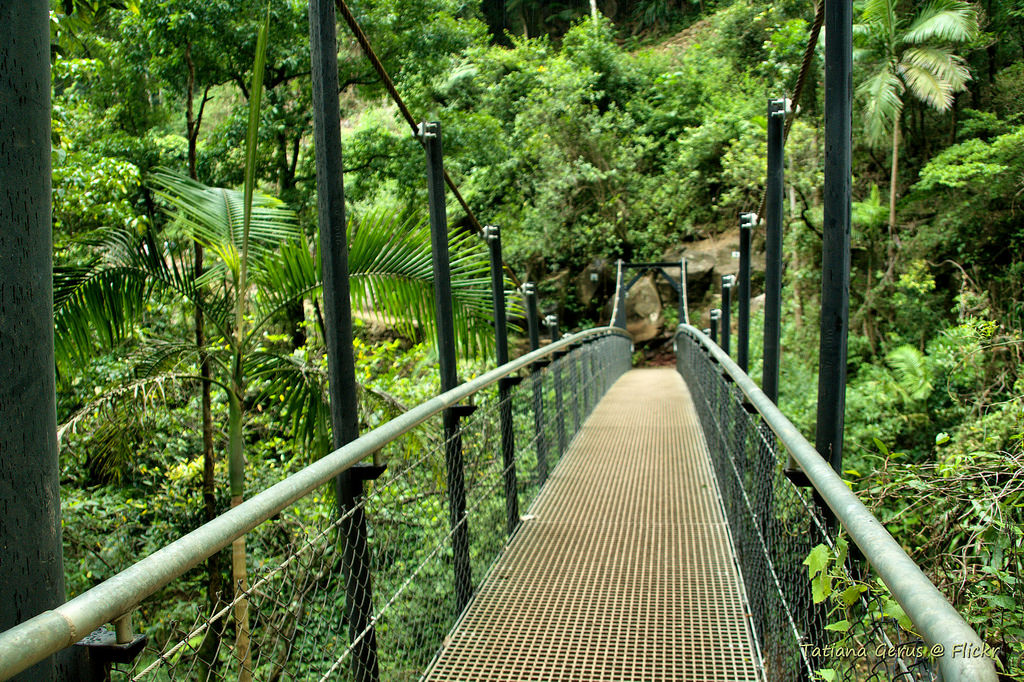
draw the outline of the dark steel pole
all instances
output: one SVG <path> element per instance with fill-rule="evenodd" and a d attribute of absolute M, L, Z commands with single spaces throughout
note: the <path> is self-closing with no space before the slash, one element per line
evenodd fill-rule
<path fill-rule="evenodd" d="M 851 211 L 852 81 L 852 8 L 850 3 L 828 0 L 825 5 L 825 28 L 828 39 L 825 46 L 825 157 L 823 237 L 818 400 L 816 435 L 816 449 L 830 462 L 837 473 L 841 473 L 847 363 L 847 346 L 849 301 Z"/>
<path fill-rule="evenodd" d="M 749 352 L 750 296 L 751 292 L 750 279 L 750 249 L 751 231 L 755 222 L 755 215 L 751 213 L 743 213 L 740 219 L 740 256 L 737 298 L 738 310 L 738 326 L 737 363 L 744 372 L 748 372 Z"/>
<path fill-rule="evenodd" d="M 511 397 L 512 382 L 507 378 L 499 381 L 498 391 L 499 397 L 499 420 L 501 432 L 501 444 L 504 472 L 504 487 L 506 502 L 506 530 L 510 536 L 519 525 L 517 472 L 515 466 L 515 451 Z M 504 277 L 500 231 L 497 226 L 485 226 L 484 235 L 489 248 L 492 295 L 492 308 L 494 317 L 496 360 L 498 367 L 509 362 Z"/>
<path fill-rule="evenodd" d="M 678 320 L 679 324 L 688 324 L 687 303 L 686 297 L 687 293 L 686 279 L 687 275 L 686 259 L 681 257 L 680 262 L 679 302 L 678 309 Z"/>
<path fill-rule="evenodd" d="M 782 245 L 783 215 L 783 131 L 785 119 L 785 99 L 771 99 L 768 106 L 766 212 L 766 260 L 762 390 L 774 402 L 778 402 L 781 331 Z"/>
<path fill-rule="evenodd" d="M 454 388 L 458 385 L 450 272 L 441 126 L 439 122 L 421 123 L 420 132 L 425 145 L 427 160 L 427 176 L 431 233 L 438 348 L 442 393 Z M 468 604 L 472 595 L 472 585 L 469 556 L 468 523 L 466 516 L 466 494 L 459 414 L 457 408 L 448 408 L 443 417 L 449 499 L 449 513 L 452 537 L 457 612 L 461 613 Z"/>
<path fill-rule="evenodd" d="M 538 476 L 541 484 L 546 482 L 548 474 L 547 451 L 547 441 L 544 430 L 543 393 L 543 382 L 542 367 L 535 365 L 531 368 L 532 380 L 533 406 Z M 531 351 L 537 350 L 539 346 L 539 317 L 535 284 L 527 281 L 522 288 L 526 303 L 527 313 L 527 324 Z"/>
<path fill-rule="evenodd" d="M 309 0 L 310 49 L 313 91 L 314 136 L 317 176 L 318 210 L 324 302 L 325 339 L 327 351 L 333 448 L 337 449 L 359 437 L 346 228 L 340 124 L 335 10 L 333 0 Z M 374 479 L 383 470 L 363 465 L 343 472 L 334 480 L 339 514 L 348 516 L 339 529 L 343 540 L 347 619 L 350 639 L 354 646 L 352 659 L 355 682 L 375 682 L 379 677 L 375 629 L 372 623 L 373 609 L 366 520 L 361 502 L 364 481 Z"/>
<path fill-rule="evenodd" d="M 555 401 L 557 432 L 559 451 L 559 457 L 563 456 L 567 448 L 567 441 L 565 425 L 565 417 L 564 388 L 562 384 L 562 377 L 561 358 L 556 358 L 553 364 L 555 388 Z M 558 328 L 558 315 L 551 314 L 545 318 L 549 329 L 551 344 L 559 339 Z"/>
<path fill-rule="evenodd" d="M 721 347 L 728 356 L 730 354 L 731 326 L 731 292 L 733 284 L 733 275 L 722 275 L 721 294 L 722 301 L 721 316 Z"/>
<path fill-rule="evenodd" d="M 51 192 L 50 28 L 47 1 L 0 2 L 0 167 L 0 511 L 0 632 L 64 603 L 65 589 L 62 556 L 54 358 Z M 65 669 L 72 663 L 49 657 L 14 678 L 20 680 L 80 679 Z"/>
<path fill-rule="evenodd" d="M 709 314 L 710 318 L 710 337 L 713 342 L 718 343 L 719 321 L 721 317 L 721 309 L 712 309 Z"/>

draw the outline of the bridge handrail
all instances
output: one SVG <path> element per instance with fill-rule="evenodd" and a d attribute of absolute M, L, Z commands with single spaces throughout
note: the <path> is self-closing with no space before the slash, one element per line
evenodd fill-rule
<path fill-rule="evenodd" d="M 512 374 L 572 345 L 610 335 L 630 336 L 623 330 L 612 327 L 600 327 L 579 332 L 533 351 L 442 394 L 426 401 L 342 447 L 249 499 L 62 605 L 42 613 L 0 634 L 0 680 L 9 678 L 80 640 L 97 628 L 128 613 L 145 599 L 209 557 L 339 474 L 447 408 Z"/>
<path fill-rule="evenodd" d="M 675 335 L 686 334 L 700 343 L 750 402 L 800 466 L 807 478 L 861 551 L 913 623 L 929 648 L 941 645 L 946 654 L 936 658 L 943 678 L 948 681 L 996 682 L 997 676 L 993 661 L 981 653 L 988 650 L 980 638 L 896 541 L 817 451 L 743 370 L 710 338 L 691 325 L 680 324 Z"/>

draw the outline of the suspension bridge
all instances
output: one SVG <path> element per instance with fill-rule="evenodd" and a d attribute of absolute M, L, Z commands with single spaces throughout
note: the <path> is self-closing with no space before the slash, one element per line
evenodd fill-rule
<path fill-rule="evenodd" d="M 103 679 L 432 680 L 811 680 L 824 673 L 848 680 L 996 679 L 982 642 L 824 461 L 736 364 L 703 332 L 683 323 L 676 334 L 677 368 L 630 369 L 631 343 L 625 331 L 611 326 L 569 335 L 434 398 L 338 450 L 66 604 L 0 635 L 0 678 L 68 647 L 85 651 Z M 254 569 L 249 586 L 215 610 L 201 607 L 175 623 L 146 623 L 147 596 L 173 593 L 175 584 L 202 574 L 194 567 L 242 533 L 250 533 Z M 340 515 L 323 515 L 314 499 L 337 474 L 361 466 L 366 488 Z M 805 559 L 823 550 L 836 597 L 816 603 Z M 435 469 L 456 445 L 462 455 L 461 514 L 449 514 L 459 496 Z M 840 533 L 860 547 L 865 558 L 854 562 L 836 556 Z M 238 604 L 247 606 L 249 640 L 244 653 L 237 650 Z M 272 526 L 287 537 L 286 551 L 260 546 Z M 796 485 L 785 472 L 793 457 L 810 484 Z M 443 414 L 461 412 L 456 431 L 444 438 Z M 914 623 L 908 630 L 892 613 L 894 598 Z M 386 469 L 358 464 L 375 453 Z"/>
<path fill-rule="evenodd" d="M 997 680 L 984 643 L 839 477 L 842 401 L 849 249 L 849 2 L 825 5 L 827 85 L 845 82 L 846 92 L 826 92 L 826 203 L 819 444 L 811 446 L 777 408 L 778 304 L 781 287 L 781 149 L 785 103 L 770 104 L 764 382 L 760 387 L 747 375 L 749 316 L 749 232 L 738 280 L 723 282 L 723 304 L 710 330 L 689 325 L 683 261 L 678 284 L 681 323 L 675 333 L 676 368 L 633 370 L 624 310 L 629 264 L 620 263 L 612 324 L 560 337 L 552 318 L 550 342 L 541 346 L 536 291 L 523 284 L 531 351 L 514 360 L 508 357 L 505 275 L 498 229 L 481 230 L 490 248 L 497 368 L 466 382 L 457 377 L 448 268 L 445 184 L 455 189 L 443 166 L 440 124 L 416 122 L 401 108 L 425 147 L 435 262 L 441 393 L 366 434 L 354 433 L 355 385 L 343 379 L 352 362 L 343 223 L 333 4 L 314 0 L 311 8 L 319 199 L 335 450 L 86 592 L 0 634 L 0 679 L 177 680 L 790 680 Z M 192 604 L 178 595 L 196 593 L 205 559 L 246 536 L 250 573 L 218 605 Z M 733 361 L 729 296 L 738 287 L 738 338 Z M 341 0 L 337 4 L 371 58 L 372 50 Z M 169 604 L 176 604 L 171 621 L 151 617 Z M 324 489 L 333 483 L 337 505 L 324 504 Z M 636 264 L 672 278 L 665 264 Z"/>

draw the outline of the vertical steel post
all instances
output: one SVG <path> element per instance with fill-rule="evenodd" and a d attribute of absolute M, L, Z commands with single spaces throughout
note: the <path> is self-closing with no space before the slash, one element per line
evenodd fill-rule
<path fill-rule="evenodd" d="M 678 314 L 678 324 L 689 324 L 688 315 L 687 288 L 687 268 L 685 258 L 680 258 L 680 265 L 679 299 Z"/>
<path fill-rule="evenodd" d="M 562 384 L 562 371 L 560 358 L 556 358 L 553 363 L 555 387 L 556 417 L 559 457 L 563 456 L 567 448 L 567 436 L 565 426 L 564 395 L 564 388 Z M 559 340 L 558 329 L 558 315 L 551 314 L 545 318 L 549 329 L 551 344 Z"/>
<path fill-rule="evenodd" d="M 710 337 L 713 342 L 718 343 L 719 321 L 721 317 L 721 309 L 712 309 L 709 314 L 710 320 Z"/>
<path fill-rule="evenodd" d="M 762 390 L 774 402 L 778 402 L 781 324 L 783 197 L 783 133 L 785 118 L 785 99 L 771 99 L 768 106 L 766 210 L 766 263 Z"/>
<path fill-rule="evenodd" d="M 437 122 L 425 122 L 420 125 L 420 133 L 425 146 L 427 161 L 427 177 L 431 231 L 438 350 L 442 393 L 452 389 L 458 385 L 449 257 L 441 124 Z M 447 408 L 443 414 L 444 433 L 449 501 L 449 519 L 451 524 L 457 612 L 461 613 L 468 604 L 472 595 L 472 585 L 469 556 L 469 543 L 464 466 L 458 408 Z"/>
<path fill-rule="evenodd" d="M 730 354 L 731 328 L 731 292 L 734 279 L 732 275 L 723 275 L 721 282 L 721 296 L 722 300 L 721 317 L 721 346 L 724 352 L 728 355 Z"/>
<path fill-rule="evenodd" d="M 841 473 L 847 363 L 847 348 L 849 300 L 851 210 L 852 80 L 852 8 L 849 2 L 829 0 L 825 5 L 825 28 L 828 39 L 825 46 L 825 151 L 824 204 L 818 400 L 816 435 L 816 449 L 830 462 L 837 473 Z"/>
<path fill-rule="evenodd" d="M 46 1 L 0 3 L 0 125 L 0 426 L 0 547 L 4 547 L 0 561 L 0 632 L 62 604 L 66 596 L 62 556 L 54 358 L 51 192 L 50 28 Z M 18 680 L 80 679 L 77 673 L 66 670 L 62 660 L 78 654 L 73 650 L 38 663 L 18 676 Z"/>
<path fill-rule="evenodd" d="M 569 356 L 571 363 L 571 389 L 573 393 L 573 436 L 578 432 L 582 421 L 582 410 L 583 400 L 581 395 L 583 374 L 581 363 L 581 352 L 579 347 L 570 348 Z"/>
<path fill-rule="evenodd" d="M 737 363 L 744 372 L 748 372 L 749 356 L 749 336 L 751 280 L 750 267 L 750 249 L 751 231 L 755 223 L 756 218 L 753 213 L 743 213 L 740 218 L 740 259 L 737 297 L 738 317 Z"/>
<path fill-rule="evenodd" d="M 340 125 L 335 9 L 332 0 L 309 0 L 310 50 L 313 92 L 314 136 L 317 175 L 318 213 L 324 304 L 325 339 L 327 351 L 333 448 L 337 449 L 359 437 L 345 213 Z M 357 682 L 375 682 L 379 677 L 375 629 L 372 623 L 373 605 L 365 513 L 360 502 L 364 492 L 364 481 L 376 478 L 383 469 L 361 464 L 338 475 L 335 480 L 337 513 L 348 516 L 339 529 L 343 542 L 347 618 L 350 639 L 354 647 L 352 655 L 353 677 Z"/>
<path fill-rule="evenodd" d="M 504 470 L 504 487 L 506 502 L 506 530 L 510 536 L 519 524 L 517 471 L 515 465 L 511 397 L 512 380 L 506 378 L 500 380 L 498 387 L 502 458 Z M 484 237 L 489 247 L 492 294 L 492 308 L 494 317 L 496 360 L 498 367 L 509 362 L 504 277 L 500 231 L 497 226 L 485 226 Z"/>
<path fill-rule="evenodd" d="M 543 393 L 543 382 L 542 367 L 534 364 L 531 368 L 532 380 L 533 407 L 538 476 L 541 484 L 546 482 L 548 474 L 547 449 L 547 441 L 544 430 Z M 527 323 L 530 347 L 531 351 L 537 350 L 539 346 L 539 316 L 535 283 L 527 282 L 522 287 L 526 303 Z"/>

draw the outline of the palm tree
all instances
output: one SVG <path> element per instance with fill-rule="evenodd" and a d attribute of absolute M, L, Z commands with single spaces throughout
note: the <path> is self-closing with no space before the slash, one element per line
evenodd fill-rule
<path fill-rule="evenodd" d="M 878 145 L 891 138 L 892 150 L 889 207 L 889 269 L 891 274 L 895 252 L 895 217 L 900 137 L 900 121 L 907 92 L 939 112 L 950 110 L 955 92 L 963 90 L 970 76 L 965 60 L 954 51 L 955 46 L 971 41 L 978 35 L 978 17 L 974 8 L 962 0 L 930 0 L 914 18 L 900 17 L 897 11 L 898 0 L 866 0 L 863 5 L 862 22 L 853 28 L 859 44 L 855 58 L 877 65 L 875 72 L 859 85 L 856 92 L 863 102 L 865 132 L 869 144 Z"/>
<path fill-rule="evenodd" d="M 205 252 L 214 255 L 200 280 L 195 280 L 190 249 L 173 249 L 151 231 L 139 236 L 120 230 L 111 230 L 97 247 L 97 256 L 85 265 L 55 269 L 55 300 L 56 346 L 59 365 L 65 368 L 88 360 L 97 342 L 108 348 L 130 336 L 146 310 L 146 301 L 157 295 L 182 301 L 201 310 L 210 330 L 205 348 L 197 348 L 193 340 L 151 339 L 139 351 L 134 381 L 91 405 L 98 409 L 119 398 L 132 399 L 147 387 L 194 381 L 200 378 L 180 367 L 193 367 L 204 353 L 213 369 L 212 383 L 225 391 L 229 410 L 229 476 L 232 506 L 241 502 L 244 494 L 244 405 L 253 403 L 249 386 L 259 383 L 259 398 L 274 395 L 285 403 L 294 433 L 318 453 L 325 453 L 330 420 L 323 372 L 291 354 L 278 354 L 262 348 L 264 331 L 288 304 L 317 297 L 320 288 L 319 245 L 306 246 L 293 214 L 280 200 L 254 192 L 248 239 L 244 239 L 244 192 L 211 187 L 164 169 L 153 173 L 150 182 L 170 207 L 177 228 L 203 244 Z M 349 262 L 353 305 L 360 313 L 381 315 L 409 335 L 434 336 L 433 277 L 429 226 L 422 217 L 381 212 L 349 224 Z M 486 249 L 472 235 L 455 233 L 450 238 L 456 333 L 464 350 L 477 354 L 493 339 Z M 237 590 L 244 589 L 246 578 L 244 538 L 233 546 L 233 580 Z M 244 611 L 235 613 L 236 622 L 245 636 L 244 600 L 239 601 Z M 243 654 L 248 648 L 242 641 L 235 649 Z M 80 420 L 89 408 L 74 416 Z M 243 655 L 240 666 L 249 668 Z"/>

